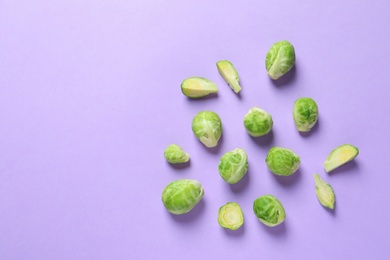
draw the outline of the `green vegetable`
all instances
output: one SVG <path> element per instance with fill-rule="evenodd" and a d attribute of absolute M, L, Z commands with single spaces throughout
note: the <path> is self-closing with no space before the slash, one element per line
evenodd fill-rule
<path fill-rule="evenodd" d="M 219 140 L 222 134 L 222 125 L 220 117 L 215 112 L 207 111 L 201 111 L 193 118 L 192 125 L 192 131 L 196 136 L 205 146 L 209 148 L 217 146 Z"/>
<path fill-rule="evenodd" d="M 273 124 L 272 116 L 268 113 L 262 109 L 258 107 L 252 107 L 249 111 L 244 117 L 243 123 L 249 135 L 256 137 L 262 136 L 270 132 L 272 128 Z"/>
<path fill-rule="evenodd" d="M 299 167 L 300 165 L 300 157 L 291 150 L 289 149 L 278 147 L 274 147 L 270 149 L 266 158 L 266 163 L 270 171 L 277 175 L 286 176 L 292 175 Z"/>
<path fill-rule="evenodd" d="M 239 93 L 241 89 L 241 87 L 239 83 L 239 78 L 238 73 L 235 68 L 231 62 L 226 60 L 221 60 L 223 61 L 218 61 L 216 64 L 219 72 L 224 79 L 227 84 L 232 88 L 235 93 Z"/>
<path fill-rule="evenodd" d="M 199 77 L 192 77 L 184 80 L 181 85 L 182 93 L 186 96 L 192 98 L 199 98 L 210 94 L 211 93 L 217 93 L 218 91 L 217 85 L 207 79 Z"/>
<path fill-rule="evenodd" d="M 318 174 L 314 175 L 315 182 L 316 194 L 319 201 L 323 206 L 328 208 L 330 209 L 334 209 L 335 198 L 335 194 L 333 189 L 330 184 L 327 183 L 323 180 L 322 180 Z"/>
<path fill-rule="evenodd" d="M 168 162 L 173 164 L 182 163 L 188 162 L 190 157 L 188 153 L 185 153 L 181 147 L 175 144 L 171 144 L 166 148 L 164 152 L 164 156 Z"/>
<path fill-rule="evenodd" d="M 194 180 L 184 179 L 180 179 L 182 180 L 177 180 L 172 182 L 167 185 L 162 194 L 162 201 L 166 209 L 173 214 L 183 214 L 188 212 L 201 200 L 204 195 L 204 191 L 202 185 L 198 181 Z"/>
<path fill-rule="evenodd" d="M 293 46 L 290 42 L 286 41 L 280 41 L 273 44 L 269 50 L 266 56 L 266 68 L 269 76 L 274 80 L 278 79 L 285 74 L 294 66 L 295 62 L 295 51 Z"/>
<path fill-rule="evenodd" d="M 233 202 L 228 202 L 228 203 L 220 207 L 219 211 L 218 212 L 218 223 L 219 223 L 221 227 L 232 230 L 236 230 L 242 226 L 244 222 L 244 216 L 240 206 L 237 203 Z"/>
<path fill-rule="evenodd" d="M 280 224 L 285 220 L 286 216 L 286 214 L 283 206 L 279 200 L 275 197 L 271 195 L 265 195 L 256 199 L 253 204 L 253 209 L 255 214 L 260 221 L 264 224 L 271 227 L 276 226 Z"/>
<path fill-rule="evenodd" d="M 359 152 L 358 148 L 352 145 L 348 144 L 344 144 L 334 149 L 327 158 L 324 164 L 324 165 L 326 172 L 329 172 L 347 163 L 352 160 L 358 156 Z"/>
<path fill-rule="evenodd" d="M 310 131 L 312 127 L 316 124 L 318 117 L 318 107 L 316 103 L 313 99 L 306 97 L 302 98 L 300 98 L 296 100 L 294 104 L 293 115 L 294 121 L 297 129 L 301 132 L 306 132 Z"/>
<path fill-rule="evenodd" d="M 242 149 L 238 148 L 236 150 L 230 151 L 226 153 L 221 157 L 220 162 L 218 168 L 220 175 L 225 181 L 231 184 L 238 183 L 246 173 L 248 168 L 248 160 L 246 152 Z"/>

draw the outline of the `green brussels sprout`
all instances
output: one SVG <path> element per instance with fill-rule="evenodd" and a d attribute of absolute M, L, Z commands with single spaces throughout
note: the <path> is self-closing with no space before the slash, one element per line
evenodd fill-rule
<path fill-rule="evenodd" d="M 224 79 L 225 81 L 235 93 L 239 93 L 241 91 L 241 87 L 239 83 L 239 78 L 238 73 L 235 68 L 231 62 L 226 60 L 221 60 L 223 61 L 218 61 L 216 64 L 219 72 Z"/>
<path fill-rule="evenodd" d="M 184 152 L 184 150 L 179 146 L 175 144 L 171 144 L 166 148 L 164 152 L 164 156 L 168 162 L 172 164 L 183 163 L 188 162 L 190 158 L 189 154 Z"/>
<path fill-rule="evenodd" d="M 268 133 L 272 130 L 273 123 L 272 116 L 264 110 L 259 108 L 260 107 L 252 107 L 249 111 L 244 117 L 244 118 L 243 122 L 245 127 L 248 134 L 254 137 L 259 137 L 264 135 Z"/>
<path fill-rule="evenodd" d="M 183 94 L 188 97 L 193 98 L 198 98 L 206 96 L 212 93 L 217 93 L 218 91 L 217 85 L 207 79 L 199 77 L 192 77 L 184 80 L 181 85 L 181 89 Z"/>
<path fill-rule="evenodd" d="M 165 207 L 170 213 L 175 214 L 183 214 L 188 212 L 202 199 L 204 195 L 204 191 L 202 185 L 198 181 L 194 180 L 185 179 L 181 179 L 172 182 L 167 185 L 162 194 L 162 201 Z"/>
<path fill-rule="evenodd" d="M 302 98 L 300 98 L 296 100 L 294 104 L 293 115 L 294 120 L 297 130 L 301 132 L 309 132 L 314 125 L 316 124 L 318 117 L 318 107 L 316 103 L 313 99 L 306 97 Z"/>
<path fill-rule="evenodd" d="M 269 150 L 269 151 L 266 158 L 266 163 L 268 167 L 269 170 L 273 173 L 277 175 L 286 176 L 292 175 L 299 167 L 300 165 L 300 157 L 291 150 L 289 149 L 278 147 L 274 147 Z"/>
<path fill-rule="evenodd" d="M 273 44 L 269 50 L 266 56 L 266 68 L 269 76 L 274 80 L 278 79 L 285 74 L 294 66 L 295 62 L 295 51 L 293 46 L 290 42 L 286 41 L 280 41 Z"/>
<path fill-rule="evenodd" d="M 352 145 L 348 144 L 344 144 L 336 148 L 330 153 L 325 162 L 324 165 L 326 172 L 329 172 L 349 162 L 358 156 L 359 152 L 358 148 Z"/>
<path fill-rule="evenodd" d="M 192 123 L 192 130 L 195 135 L 205 146 L 209 148 L 217 146 L 219 140 L 222 134 L 222 125 L 221 120 L 217 113 L 210 111 L 201 111 L 193 118 Z"/>
<path fill-rule="evenodd" d="M 242 226 L 244 222 L 244 216 L 241 208 L 238 203 L 232 202 L 228 202 L 228 203 L 220 207 L 219 211 L 218 212 L 218 222 L 221 227 L 232 230 L 236 230 Z"/>
<path fill-rule="evenodd" d="M 272 195 L 265 195 L 256 199 L 253 204 L 253 209 L 255 214 L 260 221 L 264 224 L 268 226 L 272 227 L 276 226 L 280 224 L 285 220 L 286 216 L 286 214 L 283 206 L 279 200 L 275 197 Z"/>
<path fill-rule="evenodd" d="M 220 162 L 218 166 L 218 170 L 221 176 L 224 180 L 230 184 L 234 184 L 241 180 L 246 173 L 248 168 L 248 160 L 246 152 L 242 149 L 238 148 L 236 150 L 230 151 L 226 153 L 221 157 Z"/>
<path fill-rule="evenodd" d="M 322 180 L 318 174 L 314 175 L 315 182 L 316 194 L 319 201 L 323 206 L 328 208 L 330 209 L 334 209 L 335 199 L 335 194 L 333 189 L 331 185 Z"/>

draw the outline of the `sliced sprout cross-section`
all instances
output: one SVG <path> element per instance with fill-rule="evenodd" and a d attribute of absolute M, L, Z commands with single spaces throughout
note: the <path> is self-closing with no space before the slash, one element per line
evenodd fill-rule
<path fill-rule="evenodd" d="M 188 97 L 193 98 L 198 98 L 206 96 L 212 93 L 217 93 L 218 91 L 216 84 L 207 79 L 199 77 L 192 77 L 184 80 L 181 85 L 181 89 L 183 94 Z"/>
<path fill-rule="evenodd" d="M 316 194 L 319 201 L 323 206 L 328 208 L 330 209 L 334 209 L 335 199 L 335 194 L 333 189 L 331 185 L 322 180 L 318 173 L 314 175 L 315 182 Z"/>
<path fill-rule="evenodd" d="M 241 91 L 241 87 L 239 83 L 239 78 L 238 73 L 233 65 L 230 61 L 225 60 L 221 60 L 216 63 L 219 72 L 224 79 L 225 81 L 235 93 L 239 93 Z"/>
<path fill-rule="evenodd" d="M 221 227 L 232 230 L 236 230 L 242 226 L 244 222 L 244 216 L 241 208 L 238 203 L 232 202 L 228 202 L 228 203 L 220 207 L 218 214 L 218 223 L 219 223 Z"/>
<path fill-rule="evenodd" d="M 326 172 L 329 172 L 351 161 L 358 156 L 359 152 L 358 148 L 352 145 L 348 144 L 344 144 L 336 148 L 330 153 L 325 162 L 324 165 Z"/>

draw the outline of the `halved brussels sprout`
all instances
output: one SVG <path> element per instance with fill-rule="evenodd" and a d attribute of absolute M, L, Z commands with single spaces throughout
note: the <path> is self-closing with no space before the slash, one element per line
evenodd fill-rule
<path fill-rule="evenodd" d="M 268 167 L 271 172 L 277 175 L 286 176 L 292 175 L 299 167 L 300 165 L 300 157 L 291 150 L 286 148 L 276 147 L 271 148 L 268 153 L 266 159 L 266 163 Z"/>
<path fill-rule="evenodd" d="M 220 117 L 215 112 L 209 111 L 201 111 L 193 118 L 192 125 L 192 131 L 196 136 L 205 146 L 209 148 L 217 146 L 219 140 L 222 134 L 222 125 Z"/>
<path fill-rule="evenodd" d="M 256 199 L 253 204 L 253 209 L 255 214 L 260 221 L 264 224 L 268 226 L 272 227 L 276 226 L 280 224 L 285 220 L 286 216 L 286 214 L 283 206 L 279 200 L 275 197 L 272 195 L 265 195 Z"/>
<path fill-rule="evenodd" d="M 171 144 L 166 148 L 164 152 L 164 156 L 168 162 L 173 164 L 182 163 L 188 162 L 190 158 L 189 154 L 184 152 L 184 150 L 179 146 L 175 144 Z"/>
<path fill-rule="evenodd" d="M 242 149 L 238 148 L 236 150 L 230 151 L 226 153 L 221 157 L 220 162 L 218 168 L 220 175 L 224 180 L 230 184 L 234 184 L 241 180 L 246 173 L 248 168 L 248 160 L 246 152 Z"/>
<path fill-rule="evenodd" d="M 328 208 L 330 209 L 334 209 L 335 198 L 335 194 L 333 189 L 330 184 L 327 183 L 323 180 L 322 180 L 318 174 L 314 175 L 315 182 L 316 194 L 319 201 L 323 206 Z"/>
<path fill-rule="evenodd" d="M 242 226 L 244 222 L 244 216 L 241 208 L 238 203 L 232 202 L 228 202 L 228 203 L 220 207 L 219 211 L 218 212 L 218 223 L 219 223 L 221 227 L 232 230 L 236 230 Z"/>
<path fill-rule="evenodd" d="M 184 80 L 181 85 L 182 93 L 186 96 L 192 98 L 198 98 L 203 97 L 210 94 L 211 93 L 217 93 L 218 91 L 217 85 L 207 79 L 199 77 L 192 77 Z"/>
<path fill-rule="evenodd" d="M 329 172 L 349 162 L 358 156 L 359 152 L 358 148 L 352 145 L 348 144 L 344 144 L 334 149 L 327 158 L 324 164 L 324 165 L 326 172 Z"/>
<path fill-rule="evenodd" d="M 297 129 L 301 132 L 306 132 L 310 131 L 312 127 L 316 124 L 318 117 L 318 107 L 316 103 L 313 99 L 307 97 L 303 97 L 296 100 L 294 104 L 293 115 L 294 121 Z"/>
<path fill-rule="evenodd" d="M 249 135 L 256 137 L 262 136 L 268 133 L 272 130 L 273 123 L 272 116 L 264 110 L 259 108 L 260 107 L 252 107 L 249 111 L 244 117 L 243 123 Z"/>
<path fill-rule="evenodd" d="M 181 179 L 172 182 L 167 185 L 162 194 L 162 201 L 165 207 L 170 213 L 175 214 L 183 214 L 188 212 L 202 199 L 204 195 L 204 191 L 202 185 L 198 181 L 194 180 L 185 179 Z"/>
<path fill-rule="evenodd" d="M 266 56 L 266 68 L 269 76 L 274 80 L 278 79 L 285 74 L 294 66 L 295 62 L 295 51 L 293 46 L 290 42 L 286 41 L 280 41 L 273 44 L 269 50 Z"/>
<path fill-rule="evenodd" d="M 216 64 L 219 72 L 224 79 L 225 81 L 235 93 L 239 93 L 241 91 L 241 87 L 239 83 L 239 78 L 238 73 L 235 68 L 231 62 L 226 60 L 221 60 L 223 61 L 218 61 Z"/>

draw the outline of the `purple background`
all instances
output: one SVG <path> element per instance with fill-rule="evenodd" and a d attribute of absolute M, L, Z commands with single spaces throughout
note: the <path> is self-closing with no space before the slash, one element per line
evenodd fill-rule
<path fill-rule="evenodd" d="M 103 0 L 93 1 L 5 0 L 0 3 L 0 259 L 252 259 L 256 258 L 269 259 L 383 259 L 390 255 L 389 200 L 390 193 L 389 140 L 389 72 L 390 66 L 389 5 L 388 1 L 261 1 L 121 1 Z M 188 214 L 180 216 L 170 215 L 161 204 L 161 193 L 167 183 L 180 178 L 198 179 L 206 189 L 204 199 Z M 272 43 L 283 39 L 292 41 L 297 55 L 296 67 L 280 81 L 272 82 L 265 72 L 265 55 Z M 218 148 L 207 150 L 194 136 L 191 130 L 191 119 L 199 110 L 213 110 L 221 116 L 223 123 L 223 137 Z M 221 154 L 238 147 L 245 148 L 249 157 L 249 173 L 239 184 L 229 186 L 219 177 L 217 167 Z M 288 178 L 276 177 L 267 170 L 264 160 L 268 149 L 275 145 L 290 148 L 302 157 L 300 171 Z M 285 223 L 275 228 L 267 228 L 258 221 L 252 211 L 253 199 L 271 192 L 284 203 L 287 215 Z M 310 135 L 302 136 L 296 131 L 291 114 L 294 100 L 308 95 L 317 101 L 320 111 L 319 122 Z M 258 106 L 270 112 L 274 119 L 273 133 L 263 138 L 250 138 L 242 124 L 243 117 L 251 106 Z M 217 97 L 200 100 L 189 100 L 180 91 L 181 80 L 194 75 L 205 77 L 215 82 L 220 90 Z M 355 161 L 327 175 L 322 165 L 329 152 L 342 143 L 352 143 L 361 150 Z M 245 214 L 245 225 L 235 233 L 224 230 L 217 224 L 217 210 L 228 201 L 239 202 Z M 333 186 L 337 197 L 336 209 L 333 213 L 323 208 L 315 197 L 313 173 L 318 173 Z M 243 89 L 240 98 L 230 90 L 218 73 L 215 64 L 220 58 L 232 61 L 239 72 Z M 173 167 L 164 161 L 163 150 L 171 143 L 178 143 L 192 156 L 189 167 Z"/>

